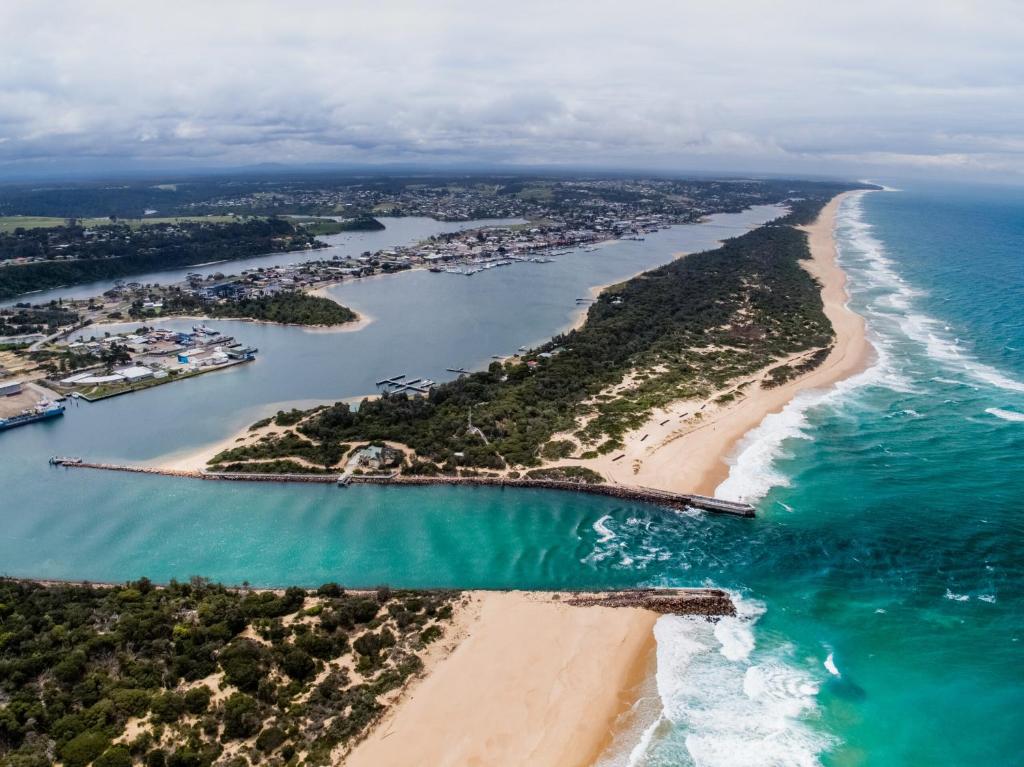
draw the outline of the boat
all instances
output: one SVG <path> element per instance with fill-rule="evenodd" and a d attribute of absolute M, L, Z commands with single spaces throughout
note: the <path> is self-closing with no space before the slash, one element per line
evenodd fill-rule
<path fill-rule="evenodd" d="M 56 404 L 44 401 L 39 403 L 34 409 L 24 411 L 20 414 L 6 418 L 0 418 L 0 431 L 62 416 L 63 416 L 66 408 L 62 405 Z"/>
<path fill-rule="evenodd" d="M 83 462 L 82 458 L 78 457 L 54 456 L 49 459 L 49 464 L 55 466 L 77 465 Z"/>

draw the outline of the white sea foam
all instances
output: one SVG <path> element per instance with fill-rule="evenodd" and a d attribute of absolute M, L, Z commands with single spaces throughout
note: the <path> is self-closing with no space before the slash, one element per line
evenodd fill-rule
<path fill-rule="evenodd" d="M 949 326 L 915 309 L 913 300 L 925 294 L 907 283 L 897 272 L 892 261 L 885 254 L 884 245 L 871 234 L 872 226 L 863 219 L 860 196 L 851 199 L 849 205 L 844 205 L 840 215 L 840 220 L 844 236 L 840 241 L 840 252 L 845 244 L 866 261 L 868 268 L 857 273 L 857 281 L 887 291 L 878 301 L 898 316 L 893 317 L 902 333 L 908 338 L 923 346 L 929 357 L 951 369 L 966 373 L 977 381 L 1006 390 L 1024 393 L 1024 382 L 1016 380 L 992 366 L 975 359 L 963 349 Z"/>
<path fill-rule="evenodd" d="M 996 596 L 991 594 L 982 594 L 978 596 L 978 600 L 990 603 L 995 603 L 997 600 Z"/>
<path fill-rule="evenodd" d="M 927 353 L 931 358 L 952 369 L 961 371 L 978 381 L 1003 390 L 1024 393 L 1024 383 L 1014 379 L 990 365 L 980 362 L 961 349 L 958 339 L 948 337 L 946 330 L 938 320 L 919 313 L 911 313 L 900 322 L 900 326 L 908 337 L 924 346 Z"/>
<path fill-rule="evenodd" d="M 616 538 L 616 534 L 606 525 L 611 519 L 611 515 L 605 515 L 598 519 L 593 526 L 594 531 L 599 534 L 598 543 L 605 543 Z"/>
<path fill-rule="evenodd" d="M 972 384 L 960 380 L 944 378 L 944 377 L 935 376 L 930 380 L 940 383 L 957 386 L 968 387 L 974 390 L 978 390 L 978 387 Z"/>
<path fill-rule="evenodd" d="M 975 382 L 1024 393 L 1024 384 L 973 358 L 962 349 L 952 333 L 938 321 L 916 310 L 915 301 L 924 294 L 910 285 L 898 274 L 883 245 L 872 233 L 872 226 L 863 219 L 862 193 L 846 198 L 837 215 L 837 242 L 840 262 L 849 274 L 851 291 L 867 302 L 865 313 L 868 334 L 878 358 L 871 368 L 838 384 L 828 391 L 814 390 L 800 393 L 779 413 L 770 415 L 746 435 L 730 458 L 730 474 L 716 490 L 716 496 L 754 503 L 765 496 L 773 487 L 789 486 L 791 480 L 776 466 L 779 460 L 787 457 L 786 442 L 795 439 L 811 439 L 808 414 L 818 406 L 843 407 L 857 389 L 880 387 L 903 393 L 918 393 L 914 383 L 908 376 L 903 346 L 909 340 L 922 347 L 928 356 L 952 372 L 960 373 Z M 989 414 L 1016 421 L 1012 411 L 993 412 L 991 408 Z M 942 382 L 957 385 L 972 385 L 963 381 L 935 377 Z M 920 413 L 905 409 L 900 415 L 920 418 Z"/>
<path fill-rule="evenodd" d="M 730 661 L 743 661 L 749 657 L 755 646 L 755 640 L 753 630 L 753 625 L 760 616 L 765 612 L 764 604 L 752 600 L 742 599 L 736 599 L 737 615 L 733 617 L 723 617 L 714 625 L 714 637 L 720 644 L 720 653 Z"/>
<path fill-rule="evenodd" d="M 841 675 L 834 661 L 834 654 L 830 652 L 826 658 L 823 664 L 830 674 L 836 677 L 840 677 Z"/>
<path fill-rule="evenodd" d="M 970 595 L 954 593 L 951 589 L 947 589 L 944 595 L 945 598 L 952 601 L 965 602 L 970 600 Z"/>
<path fill-rule="evenodd" d="M 739 615 L 713 626 L 698 618 L 666 615 L 654 625 L 657 644 L 657 689 L 662 707 L 661 716 L 643 731 L 625 763 L 630 767 L 654 763 L 691 763 L 701 767 L 731 767 L 735 765 L 819 765 L 819 756 L 830 744 L 828 737 L 809 727 L 805 719 L 815 713 L 818 682 L 791 661 L 788 647 L 765 653 L 756 651 L 753 629 L 764 605 L 734 596 Z"/>
<path fill-rule="evenodd" d="M 728 476 L 715 491 L 716 496 L 725 499 L 752 503 L 764 497 L 774 486 L 789 487 L 789 478 L 775 466 L 777 459 L 788 457 L 783 444 L 790 439 L 810 439 L 808 412 L 820 406 L 837 406 L 847 401 L 856 390 L 871 385 L 896 386 L 897 381 L 881 354 L 876 365 L 852 377 L 839 382 L 827 390 L 808 390 L 797 394 L 780 412 L 766 416 L 759 425 L 746 434 L 729 460 L 731 468 Z"/>
<path fill-rule="evenodd" d="M 1016 422 L 1024 422 L 1024 413 L 1015 412 L 1002 409 L 1000 408 L 992 407 L 986 409 L 985 412 L 1007 421 Z"/>
<path fill-rule="evenodd" d="M 626 767 L 639 767 L 644 764 L 645 757 L 650 748 L 657 730 L 665 720 L 660 716 L 644 729 L 639 740 L 630 752 L 626 762 Z"/>

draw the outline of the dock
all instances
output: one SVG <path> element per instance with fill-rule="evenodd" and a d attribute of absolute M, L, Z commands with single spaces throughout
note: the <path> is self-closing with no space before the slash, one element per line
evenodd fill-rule
<path fill-rule="evenodd" d="M 384 388 L 386 393 L 390 393 L 413 392 L 419 394 L 429 394 L 430 390 L 435 384 L 434 380 L 420 378 L 408 379 L 405 374 L 399 375 L 377 381 L 376 386 Z"/>

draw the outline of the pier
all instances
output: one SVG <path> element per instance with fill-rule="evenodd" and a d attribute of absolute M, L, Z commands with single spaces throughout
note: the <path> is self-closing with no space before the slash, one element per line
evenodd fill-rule
<path fill-rule="evenodd" d="M 351 484 L 371 484 L 401 486 L 456 485 L 545 489 L 578 492 L 652 504 L 677 510 L 699 509 L 704 511 L 746 518 L 755 518 L 756 511 L 753 505 L 696 494 L 678 493 L 640 486 L 635 487 L 600 483 L 589 484 L 564 480 L 494 477 L 430 477 L 389 474 L 377 475 L 353 475 L 342 472 L 306 474 L 249 473 L 172 470 L 150 467 L 87 462 L 81 459 L 55 456 L 49 460 L 52 466 L 128 472 L 207 480 L 270 482 L 327 483 L 345 487 Z"/>
<path fill-rule="evenodd" d="M 402 374 L 374 382 L 376 386 L 384 388 L 387 393 L 413 392 L 419 394 L 428 394 L 430 390 L 435 384 L 434 380 L 421 378 L 407 379 L 406 374 Z"/>

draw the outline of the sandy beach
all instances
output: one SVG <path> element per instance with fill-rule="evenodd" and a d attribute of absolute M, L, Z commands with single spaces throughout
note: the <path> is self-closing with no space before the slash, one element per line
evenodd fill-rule
<path fill-rule="evenodd" d="M 634 608 L 574 607 L 561 603 L 550 594 L 518 592 L 472 592 L 470 604 L 457 617 L 455 649 L 428 667 L 428 674 L 407 692 L 398 705 L 343 762 L 347 767 L 394 767 L 419 764 L 437 767 L 463 765 L 554 767 L 592 765 L 611 740 L 615 721 L 631 703 L 653 667 L 655 612 Z"/>
<path fill-rule="evenodd" d="M 836 215 L 845 193 L 832 199 L 813 224 L 802 229 L 808 233 L 811 259 L 801 265 L 821 283 L 824 312 L 831 322 L 836 335 L 834 347 L 824 362 L 807 374 L 775 388 L 762 390 L 758 384 L 768 370 L 745 380 L 756 382 L 744 389 L 745 396 L 725 406 L 702 401 L 679 402 L 664 410 L 656 411 L 646 425 L 624 437 L 625 448 L 593 460 L 580 462 L 600 472 L 612 482 L 650 487 L 677 492 L 695 492 L 711 495 L 728 474 L 728 461 L 744 436 L 770 414 L 779 412 L 802 390 L 827 388 L 864 369 L 872 358 L 873 350 L 866 338 L 864 319 L 847 307 L 846 275 L 838 265 L 833 234 Z M 683 419 L 701 412 L 700 420 Z"/>

